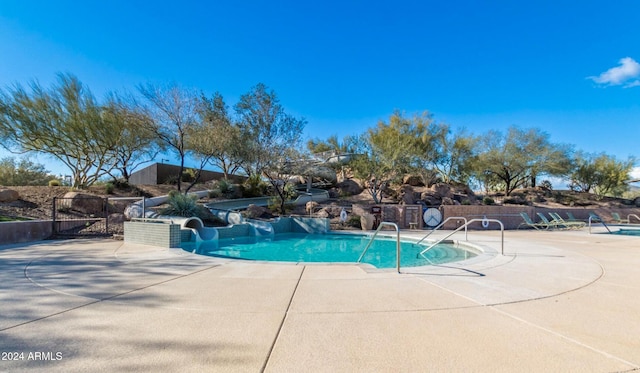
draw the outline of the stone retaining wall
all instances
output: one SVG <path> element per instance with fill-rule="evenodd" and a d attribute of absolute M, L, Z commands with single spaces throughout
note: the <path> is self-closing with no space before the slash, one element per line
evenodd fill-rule
<path fill-rule="evenodd" d="M 616 212 L 625 220 L 629 214 L 634 214 L 640 217 L 640 208 L 611 209 L 607 208 L 588 208 L 538 207 L 519 205 L 442 205 L 438 209 L 442 214 L 442 222 L 449 217 L 463 217 L 468 220 L 488 218 L 500 220 L 504 225 L 505 229 L 518 229 L 524 221 L 519 213 L 526 212 L 533 221 L 541 221 L 536 214 L 541 212 L 549 219 L 549 212 L 559 213 L 563 218 L 568 219 L 567 212 L 572 213 L 576 219 L 587 221 L 592 211 L 601 217 L 608 223 L 613 223 L 612 212 Z M 372 214 L 372 208 L 378 207 L 380 221 L 394 222 L 402 229 L 410 229 L 410 223 L 416 220 L 416 211 L 412 211 L 415 205 L 367 205 L 353 204 L 352 213 L 361 216 L 365 214 Z M 487 228 L 483 227 L 480 221 L 469 225 L 470 229 L 486 230 L 500 229 L 499 225 L 491 222 Z M 454 230 L 465 222 L 461 219 L 455 220 L 445 223 L 444 229 Z M 418 230 L 424 226 L 421 213 L 418 222 Z M 631 217 L 631 223 L 640 224 L 640 220 Z"/>
<path fill-rule="evenodd" d="M 22 243 L 42 240 L 51 237 L 53 228 L 52 222 L 49 220 L 39 220 L 37 221 L 22 221 L 0 222 L 0 244 L 5 244 Z"/>

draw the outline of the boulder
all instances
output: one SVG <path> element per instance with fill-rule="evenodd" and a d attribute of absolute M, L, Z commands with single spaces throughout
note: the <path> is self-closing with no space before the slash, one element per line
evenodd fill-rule
<path fill-rule="evenodd" d="M 323 218 L 328 218 L 330 217 L 329 214 L 326 209 L 320 209 L 314 216 L 314 217 Z"/>
<path fill-rule="evenodd" d="M 336 205 L 330 205 L 332 206 L 327 206 L 323 208 L 328 214 L 330 218 L 338 217 L 344 207 Z"/>
<path fill-rule="evenodd" d="M 289 177 L 289 183 L 296 185 L 306 184 L 306 179 L 304 176 L 298 175 L 294 175 Z"/>
<path fill-rule="evenodd" d="M 449 185 L 445 183 L 438 183 L 433 185 L 432 185 L 430 189 L 435 193 L 435 195 L 441 198 L 445 197 L 452 198 L 453 198 L 453 191 L 450 185 Z"/>
<path fill-rule="evenodd" d="M 361 226 L 362 230 L 372 230 L 375 221 L 375 217 L 371 214 L 367 213 L 363 214 L 365 215 L 361 215 Z"/>
<path fill-rule="evenodd" d="M 361 193 L 362 193 L 363 189 L 362 188 L 358 183 L 353 180 L 349 179 L 348 179 L 336 185 L 340 190 L 340 194 L 343 195 L 357 195 Z"/>
<path fill-rule="evenodd" d="M 269 210 L 267 208 L 259 206 L 252 204 L 251 204 L 247 207 L 246 212 L 246 216 L 249 218 L 258 218 L 264 215 L 268 215 L 269 214 Z"/>
<path fill-rule="evenodd" d="M 17 200 L 21 197 L 17 191 L 10 189 L 0 189 L 0 202 L 12 202 Z"/>
<path fill-rule="evenodd" d="M 124 216 L 128 219 L 138 218 L 142 218 L 143 216 L 143 210 L 141 205 L 136 203 L 127 206 L 124 210 Z"/>
<path fill-rule="evenodd" d="M 312 177 L 324 179 L 332 183 L 337 182 L 337 176 L 335 171 L 331 168 L 326 166 L 314 165 L 309 165 L 302 173 L 303 175 L 308 176 L 312 176 Z"/>
<path fill-rule="evenodd" d="M 406 184 L 401 186 L 400 193 L 399 198 L 400 196 L 400 203 L 403 204 L 415 204 L 416 202 L 417 197 L 415 192 L 414 191 L 412 186 Z"/>
<path fill-rule="evenodd" d="M 421 195 L 420 199 L 428 206 L 439 206 L 442 202 L 442 197 L 437 196 L 437 195 L 432 192 L 423 192 Z"/>
<path fill-rule="evenodd" d="M 335 199 L 340 197 L 340 189 L 334 187 L 328 190 L 329 196 L 329 198 Z"/>
<path fill-rule="evenodd" d="M 457 184 L 453 186 L 453 187 L 456 194 L 461 194 L 466 195 L 470 197 L 475 197 L 475 194 L 471 188 L 466 184 Z"/>
<path fill-rule="evenodd" d="M 310 201 L 306 203 L 305 208 L 307 214 L 313 214 L 316 209 L 317 209 L 319 205 L 318 202 L 314 201 Z"/>
<path fill-rule="evenodd" d="M 117 200 L 109 203 L 109 210 L 110 212 L 119 213 L 124 213 L 125 210 L 130 202 L 126 201 L 121 201 Z"/>
<path fill-rule="evenodd" d="M 122 224 L 126 219 L 125 220 L 125 215 L 121 213 L 113 213 L 108 216 L 108 220 L 109 224 Z"/>
<path fill-rule="evenodd" d="M 59 208 L 65 208 L 87 214 L 98 214 L 104 211 L 104 200 L 102 197 L 98 197 L 94 195 L 86 194 L 79 192 L 67 192 L 60 201 Z"/>
<path fill-rule="evenodd" d="M 442 200 L 442 205 L 453 205 L 455 204 L 453 199 L 448 197 L 443 197 Z"/>
<path fill-rule="evenodd" d="M 424 183 L 421 177 L 417 175 L 405 175 L 403 178 L 403 184 L 407 184 L 411 186 L 424 186 Z"/>

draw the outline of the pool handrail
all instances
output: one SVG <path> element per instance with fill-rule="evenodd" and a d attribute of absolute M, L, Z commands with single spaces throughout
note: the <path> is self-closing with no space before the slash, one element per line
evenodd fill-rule
<path fill-rule="evenodd" d="M 445 220 L 435 227 L 430 231 L 422 238 L 418 241 L 415 243 L 418 245 L 423 241 L 435 231 L 442 227 L 445 223 L 449 221 L 449 220 L 458 219 L 464 220 L 465 224 L 464 223 L 465 231 L 465 240 L 468 240 L 467 235 L 467 231 L 466 227 L 467 219 L 464 217 L 457 217 L 453 216 L 455 217 L 449 217 L 445 219 Z"/>
<path fill-rule="evenodd" d="M 597 220 L 606 228 L 609 233 L 613 233 L 611 231 L 603 219 L 596 215 L 592 213 L 591 212 L 588 219 L 589 233 L 589 234 L 593 233 L 591 232 L 592 220 Z"/>
<path fill-rule="evenodd" d="M 628 214 L 627 217 L 627 222 L 631 223 L 630 222 L 630 218 L 633 217 L 640 221 L 640 217 L 638 215 L 634 214 Z"/>
<path fill-rule="evenodd" d="M 400 273 L 400 231 L 398 225 L 394 223 L 390 222 L 380 222 L 378 227 L 366 246 L 359 258 L 358 257 L 357 263 L 360 263 L 366 253 L 372 244 L 375 238 L 380 231 L 384 226 L 391 226 L 395 229 L 396 233 L 396 245 L 397 263 L 396 268 L 398 273 Z"/>
<path fill-rule="evenodd" d="M 423 256 L 423 258 L 427 259 L 423 254 L 434 247 L 453 235 L 459 231 L 463 228 L 465 228 L 470 224 L 474 222 L 484 222 L 483 223 L 495 222 L 499 224 L 501 229 L 501 255 L 504 255 L 504 225 L 501 221 L 496 219 L 483 218 L 481 219 L 478 218 L 470 220 L 447 235 L 434 243 L 430 246 L 425 249 L 418 254 L 419 255 Z"/>

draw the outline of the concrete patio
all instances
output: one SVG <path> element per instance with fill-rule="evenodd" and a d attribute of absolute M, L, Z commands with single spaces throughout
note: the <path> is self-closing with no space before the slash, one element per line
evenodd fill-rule
<path fill-rule="evenodd" d="M 129 244 L 111 240 L 43 241 L 29 245 L 0 246 L 0 371 L 82 372 L 86 371 L 277 372 L 453 372 L 626 372 L 640 369 L 640 237 L 590 234 L 586 230 L 565 232 L 505 231 L 505 253 L 438 267 L 405 268 L 401 275 L 392 270 L 374 270 L 367 266 L 281 264 L 232 261 L 198 256 L 181 250 Z M 500 250 L 500 232 L 469 232 L 469 240 L 495 252 Z M 416 237 L 419 232 L 402 232 Z"/>

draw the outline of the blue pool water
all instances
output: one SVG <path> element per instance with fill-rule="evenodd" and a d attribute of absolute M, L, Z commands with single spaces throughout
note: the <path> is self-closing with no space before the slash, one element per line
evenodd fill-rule
<path fill-rule="evenodd" d="M 243 237 L 228 239 L 221 239 L 217 245 L 204 243 L 197 245 L 193 243 L 183 244 L 183 249 L 204 255 L 217 257 L 267 261 L 298 262 L 322 262 L 355 263 L 370 240 L 371 239 L 365 235 L 283 233 L 269 239 L 252 237 Z M 457 248 L 450 244 L 441 244 L 430 250 L 425 255 L 429 260 L 415 256 L 427 246 L 406 242 L 401 242 L 401 267 L 408 267 L 447 263 L 471 258 L 476 254 Z M 394 268 L 396 264 L 396 240 L 389 238 L 377 238 L 367 252 L 362 262 L 371 264 L 378 268 Z"/>
<path fill-rule="evenodd" d="M 620 229 L 620 230 L 613 232 L 613 234 L 624 235 L 636 236 L 640 236 L 640 229 Z"/>

